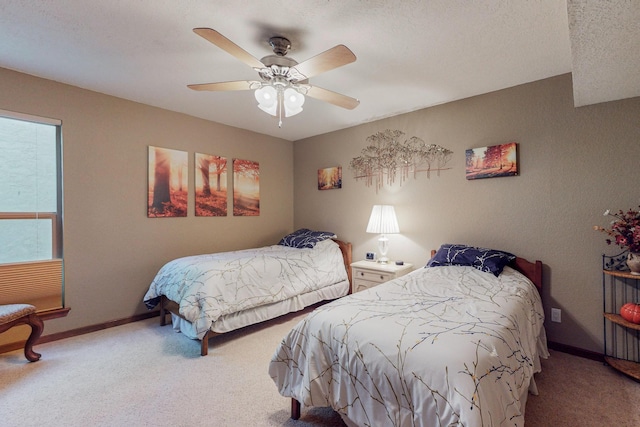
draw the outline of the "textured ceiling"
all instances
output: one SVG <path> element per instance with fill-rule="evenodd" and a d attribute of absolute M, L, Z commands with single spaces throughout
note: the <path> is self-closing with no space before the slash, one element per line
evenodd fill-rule
<path fill-rule="evenodd" d="M 568 2 L 569 24 L 571 40 L 574 88 L 574 106 L 581 106 L 625 98 L 640 96 L 640 0 L 610 0 L 606 1 L 590 0 L 573 0 Z"/>
<path fill-rule="evenodd" d="M 267 1 L 177 0 L 1 0 L 0 13 L 0 66 L 45 78 L 289 140 L 296 140 L 383 118 L 573 71 L 574 93 L 577 106 L 639 95 L 640 2 L 628 1 L 560 0 L 491 0 L 471 2 L 467 0 L 273 0 Z M 259 59 L 272 53 L 267 41 L 273 35 L 287 36 L 293 44 L 289 56 L 301 62 L 340 43 L 354 51 L 358 61 L 312 78 L 311 84 L 360 99 L 360 106 L 350 111 L 309 97 L 301 114 L 285 119 L 280 129 L 276 119 L 259 110 L 251 92 L 198 92 L 187 89 L 186 84 L 257 79 L 257 73 L 245 64 L 192 32 L 195 27 L 212 27 Z"/>

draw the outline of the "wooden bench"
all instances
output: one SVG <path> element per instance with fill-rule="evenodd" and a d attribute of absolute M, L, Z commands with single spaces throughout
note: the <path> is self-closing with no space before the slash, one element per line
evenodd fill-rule
<path fill-rule="evenodd" d="M 34 352 L 32 347 L 40 337 L 44 329 L 44 325 L 41 319 L 36 313 L 36 309 L 33 305 L 27 304 L 9 304 L 5 305 L 0 305 L 0 333 L 4 332 L 15 326 L 22 324 L 30 325 L 32 330 L 30 335 L 26 342 L 24 352 L 27 359 L 31 362 L 37 361 L 41 358 L 41 354 Z"/>

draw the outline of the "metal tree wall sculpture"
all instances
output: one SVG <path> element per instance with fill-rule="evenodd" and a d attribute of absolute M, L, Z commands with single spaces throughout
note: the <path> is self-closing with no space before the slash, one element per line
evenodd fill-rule
<path fill-rule="evenodd" d="M 431 172 L 435 170 L 438 174 L 443 170 L 452 168 L 444 168 L 454 152 L 441 146 L 433 144 L 427 144 L 421 139 L 414 136 L 401 141 L 405 134 L 400 130 L 387 130 L 372 135 L 367 138 L 369 145 L 362 150 L 362 155 L 352 159 L 349 166 L 354 172 L 356 180 L 365 179 L 366 185 L 371 186 L 375 178 L 376 191 L 382 187 L 385 182 L 389 185 L 393 185 L 398 174 L 400 175 L 400 186 L 411 175 L 416 179 L 418 172 L 426 172 L 427 178 L 430 178 Z"/>

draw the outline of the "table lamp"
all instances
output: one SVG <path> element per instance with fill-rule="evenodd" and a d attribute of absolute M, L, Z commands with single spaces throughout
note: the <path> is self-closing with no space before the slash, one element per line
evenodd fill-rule
<path fill-rule="evenodd" d="M 388 248 L 389 246 L 386 234 L 399 233 L 399 228 L 394 208 L 392 205 L 375 205 L 374 204 L 366 231 L 368 233 L 375 233 L 380 234 L 378 241 L 378 246 L 380 255 L 378 258 L 378 263 L 388 263 L 389 259 L 387 258 Z"/>

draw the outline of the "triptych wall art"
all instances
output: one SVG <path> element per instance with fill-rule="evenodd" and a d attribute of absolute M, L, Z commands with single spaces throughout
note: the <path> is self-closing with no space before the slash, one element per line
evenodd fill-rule
<path fill-rule="evenodd" d="M 187 152 L 157 147 L 149 146 L 148 153 L 148 191 L 147 214 L 148 218 L 173 217 L 186 217 L 188 213 L 188 200 L 189 192 L 188 183 L 189 169 Z M 227 186 L 228 158 L 220 156 L 200 153 L 194 153 L 195 216 L 227 216 L 228 192 Z M 259 216 L 260 209 L 259 162 L 233 158 L 233 216 Z"/>

